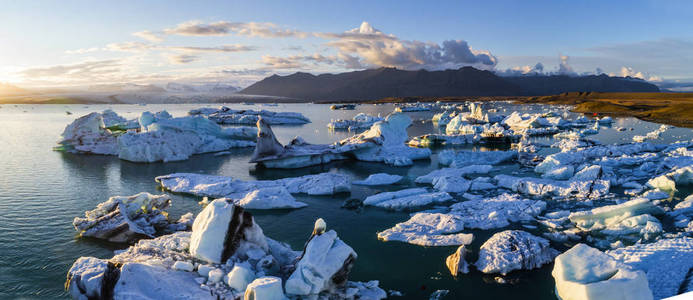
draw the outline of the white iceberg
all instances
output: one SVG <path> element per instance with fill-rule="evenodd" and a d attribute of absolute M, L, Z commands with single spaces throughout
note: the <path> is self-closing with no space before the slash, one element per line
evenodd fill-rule
<path fill-rule="evenodd" d="M 533 235 L 524 231 L 516 230 L 507 230 L 495 234 L 482 245 L 479 251 L 479 257 L 475 265 L 481 272 L 488 273 L 498 273 L 505 275 L 511 271 L 516 270 L 529 270 L 540 267 L 546 263 L 550 263 L 559 252 L 551 247 L 548 240 Z"/>
<path fill-rule="evenodd" d="M 296 269 L 286 281 L 285 290 L 287 294 L 303 296 L 319 294 L 324 291 L 328 291 L 332 290 L 337 286 L 343 286 L 346 282 L 347 276 L 357 255 L 353 249 L 338 238 L 335 231 L 331 230 L 322 234 L 314 235 L 309 241 L 305 248 L 303 256 L 296 264 Z"/>
<path fill-rule="evenodd" d="M 276 112 L 264 110 L 257 111 L 255 110 L 236 110 L 223 106 L 217 109 L 209 108 L 194 109 L 189 112 L 190 115 L 204 115 L 219 124 L 235 124 L 254 125 L 261 116 L 267 123 L 272 125 L 287 124 L 303 124 L 310 123 L 310 120 L 298 112 Z"/>
<path fill-rule="evenodd" d="M 522 194 L 545 197 L 586 199 L 595 199 L 605 196 L 609 193 L 610 185 L 610 181 L 601 179 L 589 180 L 574 180 L 562 181 L 549 179 L 529 177 L 518 177 L 502 174 L 494 177 L 497 182 L 498 186 L 509 189 Z"/>
<path fill-rule="evenodd" d="M 454 168 L 460 168 L 472 165 L 477 165 L 481 163 L 485 165 L 495 165 L 511 161 L 517 158 L 517 151 L 459 151 L 453 154 L 453 153 L 444 151 L 439 154 L 439 162 L 443 165 L 448 165 Z"/>
<path fill-rule="evenodd" d="M 606 253 L 617 261 L 631 267 L 631 268 L 645 272 L 649 287 L 655 299 L 659 299 L 676 295 L 681 291 L 687 277 L 693 267 L 693 238 L 685 237 L 684 238 L 668 239 L 662 239 L 654 243 L 648 244 L 638 244 L 622 248 L 607 251 Z"/>
<path fill-rule="evenodd" d="M 652 293 L 649 288 L 645 272 L 633 270 L 626 266 L 619 263 L 607 254 L 583 244 L 577 244 L 569 250 L 556 257 L 552 274 L 555 280 L 557 296 L 564 300 L 649 300 L 653 299 Z"/>
<path fill-rule="evenodd" d="M 143 112 L 138 119 L 127 121 L 123 123 L 111 124 L 125 120 L 111 111 L 106 111 L 102 113 L 93 113 L 79 118 L 67 126 L 62 135 L 63 138 L 56 149 L 69 152 L 80 153 L 115 155 L 122 159 L 137 162 L 176 161 L 188 159 L 191 155 L 196 154 L 222 151 L 239 147 L 251 147 L 255 145 L 256 129 L 249 127 L 223 128 L 202 116 L 173 118 L 165 111 L 154 114 L 147 112 Z"/>
<path fill-rule="evenodd" d="M 640 198 L 631 200 L 620 204 L 600 207 L 590 210 L 571 213 L 568 218 L 577 228 L 593 235 L 600 235 L 611 236 L 611 239 L 630 239 L 634 241 L 641 240 L 645 241 L 652 240 L 659 236 L 662 232 L 662 226 L 658 219 L 651 215 L 660 215 L 665 212 L 659 207 L 653 204 L 647 199 Z"/>
<path fill-rule="evenodd" d="M 349 177 L 345 175 L 334 173 L 325 173 L 273 180 L 242 181 L 225 176 L 208 175 L 189 173 L 174 173 L 167 175 L 159 176 L 155 178 L 162 188 L 173 192 L 220 198 L 222 197 L 236 199 L 242 198 L 255 191 L 267 188 L 282 187 L 292 194 L 304 193 L 310 195 L 330 195 L 342 192 L 349 192 L 351 189 L 351 182 Z"/>
<path fill-rule="evenodd" d="M 369 206 L 374 206 L 392 210 L 398 210 L 414 208 L 433 204 L 446 202 L 452 200 L 452 198 L 448 193 L 442 192 L 430 192 L 423 188 L 412 188 L 391 192 L 385 192 L 369 196 L 363 201 L 363 204 Z"/>
<path fill-rule="evenodd" d="M 460 233 L 464 228 L 464 222 L 462 217 L 453 214 L 435 213 L 415 213 L 409 220 L 399 223 L 392 228 L 382 231 L 377 234 L 379 239 L 385 241 L 398 241 L 423 246 L 446 246 L 469 245 L 473 240 L 473 234 Z"/>
<path fill-rule="evenodd" d="M 283 291 L 281 278 L 270 276 L 256 279 L 248 285 L 244 295 L 244 300 L 282 300 L 286 299 Z"/>
<path fill-rule="evenodd" d="M 446 258 L 446 266 L 453 276 L 457 276 L 460 273 L 469 273 L 468 265 L 465 259 L 466 251 L 465 245 L 460 245 L 455 252 Z"/>
<path fill-rule="evenodd" d="M 350 131 L 353 131 L 361 129 L 366 129 L 371 127 L 375 122 L 381 121 L 384 119 L 379 116 L 372 116 L 364 113 L 360 113 L 349 120 L 341 120 L 343 119 L 333 120 L 327 124 L 327 128 L 335 130 L 340 129 L 346 129 Z"/>
<path fill-rule="evenodd" d="M 377 173 L 369 175 L 366 179 L 352 182 L 353 184 L 360 185 L 374 186 L 375 185 L 388 185 L 393 184 L 399 182 L 403 179 L 403 176 L 384 173 Z"/>

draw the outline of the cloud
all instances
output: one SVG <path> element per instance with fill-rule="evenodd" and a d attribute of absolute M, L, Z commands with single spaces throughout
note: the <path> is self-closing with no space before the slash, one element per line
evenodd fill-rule
<path fill-rule="evenodd" d="M 569 56 L 561 55 L 558 57 L 560 58 L 560 62 L 558 72 L 559 75 L 566 75 L 573 76 L 577 75 L 577 74 L 569 64 L 568 62 L 569 60 Z"/>
<path fill-rule="evenodd" d="M 61 77 L 87 77 L 100 74 L 116 73 L 120 71 L 121 61 L 119 60 L 99 60 L 97 61 L 87 61 L 75 64 L 57 65 L 45 67 L 38 67 L 25 69 L 19 72 L 19 75 L 24 77 L 33 79 L 36 78 Z"/>
<path fill-rule="evenodd" d="M 238 70 L 224 70 L 218 71 L 221 73 L 230 75 L 245 76 L 261 76 L 270 73 L 270 70 L 264 69 L 242 69 Z"/>
<path fill-rule="evenodd" d="M 144 31 L 136 32 L 132 34 L 132 35 L 146 40 L 154 43 L 158 43 L 163 41 L 162 33 L 160 32 L 155 32 L 147 30 Z"/>
<path fill-rule="evenodd" d="M 193 62 L 198 60 L 199 58 L 198 56 L 186 54 L 177 54 L 175 55 L 166 55 L 167 58 L 170 63 L 175 64 L 185 64 Z"/>
<path fill-rule="evenodd" d="M 339 58 L 336 56 L 324 56 L 318 53 L 311 55 L 296 55 L 287 57 L 265 56 L 262 57 L 262 61 L 266 67 L 273 69 L 302 69 L 307 68 L 309 64 L 315 65 L 322 64 L 326 64 L 331 65 L 340 62 Z"/>
<path fill-rule="evenodd" d="M 611 73 L 608 75 L 613 76 L 629 77 L 641 79 L 654 82 L 661 82 L 662 78 L 658 76 L 651 76 L 644 73 L 640 71 L 635 71 L 633 68 L 624 66 L 621 69 L 619 74 Z"/>
<path fill-rule="evenodd" d="M 474 66 L 484 69 L 491 69 L 497 64 L 497 59 L 490 52 L 473 50 L 465 40 L 447 40 L 440 44 L 417 41 L 402 40 L 393 35 L 384 33 L 374 28 L 367 22 L 363 22 L 360 27 L 341 33 L 317 33 L 316 36 L 332 40 L 326 44 L 336 49 L 349 67 L 377 66 L 394 67 L 404 69 L 419 69 L 423 68 L 435 70 L 451 68 L 458 68 L 462 66 Z"/>
<path fill-rule="evenodd" d="M 175 50 L 190 52 L 239 52 L 252 51 L 257 50 L 257 47 L 237 44 L 230 45 L 225 45 L 217 47 L 202 47 L 178 46 L 168 47 L 168 49 Z"/>
<path fill-rule="evenodd" d="M 270 38 L 287 37 L 304 38 L 308 36 L 307 33 L 295 30 L 282 28 L 274 23 L 238 22 L 233 22 L 221 21 L 207 24 L 197 21 L 189 21 L 179 24 L 173 28 L 166 29 L 162 32 L 172 35 L 197 36 L 220 36 L 232 34 L 255 37 Z"/>
<path fill-rule="evenodd" d="M 84 54 L 94 52 L 101 50 L 101 48 L 97 47 L 93 47 L 91 48 L 83 48 L 72 50 L 66 50 L 65 53 L 68 54 Z"/>
<path fill-rule="evenodd" d="M 132 52 L 134 53 L 147 51 L 158 48 L 158 46 L 146 43 L 138 42 L 123 42 L 121 43 L 112 43 L 107 45 L 103 50 L 109 51 L 120 52 Z"/>
<path fill-rule="evenodd" d="M 496 70 L 495 73 L 500 76 L 511 76 L 534 75 L 545 75 L 544 70 L 544 65 L 540 62 L 533 66 L 528 65 L 512 67 L 505 70 L 504 71 L 500 70 Z"/>

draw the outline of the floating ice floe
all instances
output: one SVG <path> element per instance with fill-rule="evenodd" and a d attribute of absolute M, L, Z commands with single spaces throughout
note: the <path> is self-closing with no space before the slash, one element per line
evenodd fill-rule
<path fill-rule="evenodd" d="M 517 158 L 517 151 L 462 151 L 454 152 L 450 150 L 444 150 L 438 154 L 439 163 L 443 165 L 448 165 L 454 168 L 462 168 L 471 165 L 477 165 L 481 163 L 485 165 L 495 165 L 511 161 Z"/>
<path fill-rule="evenodd" d="M 75 153 L 115 155 L 122 159 L 136 162 L 177 161 L 187 159 L 194 154 L 222 151 L 238 147 L 250 147 L 255 145 L 254 137 L 256 133 L 256 129 L 249 127 L 223 128 L 206 118 L 198 116 L 193 116 L 173 118 L 165 111 L 154 114 L 147 112 L 143 112 L 138 119 L 129 121 L 108 110 L 101 113 L 93 113 L 79 118 L 67 126 L 62 135 L 63 140 L 59 142 L 60 146 L 55 149 Z"/>
<path fill-rule="evenodd" d="M 204 115 L 219 124 L 233 124 L 254 125 L 261 116 L 267 123 L 272 125 L 289 124 L 303 124 L 310 123 L 310 120 L 298 112 L 276 112 L 264 110 L 257 111 L 255 110 L 236 110 L 223 106 L 217 109 L 209 108 L 194 109 L 188 112 L 191 115 Z"/>
<path fill-rule="evenodd" d="M 654 243 L 648 244 L 638 244 L 605 252 L 617 261 L 629 266 L 633 269 L 643 271 L 646 275 L 649 287 L 655 299 L 659 299 L 676 295 L 683 291 L 687 291 L 684 285 L 688 276 L 693 268 L 693 238 L 685 237 L 673 239 L 662 239 Z"/>
<path fill-rule="evenodd" d="M 650 132 L 643 136 L 644 135 L 637 135 L 633 136 L 632 140 L 635 142 L 643 142 L 646 140 L 655 140 L 660 138 L 662 134 L 672 127 L 673 126 L 667 125 L 661 125 L 659 128 L 651 132 Z"/>
<path fill-rule="evenodd" d="M 327 124 L 327 128 L 335 130 L 340 129 L 345 129 L 351 131 L 370 128 L 375 122 L 381 121 L 384 119 L 379 116 L 372 116 L 364 113 L 360 113 L 349 120 L 341 120 L 343 119 L 333 120 Z"/>
<path fill-rule="evenodd" d="M 432 105 L 428 103 L 422 103 L 416 102 L 418 103 L 406 103 L 398 104 L 396 108 L 395 109 L 396 112 L 407 112 L 426 111 L 430 111 Z"/>
<path fill-rule="evenodd" d="M 682 201 L 676 204 L 673 210 L 667 213 L 674 221 L 675 226 L 679 228 L 684 228 L 688 231 L 693 232 L 693 221 L 690 220 L 693 219 L 693 195 L 690 195 Z"/>
<path fill-rule="evenodd" d="M 674 170 L 651 179 L 646 183 L 648 187 L 654 188 L 663 191 L 672 193 L 677 191 L 677 185 L 688 185 L 693 184 L 693 166 L 688 166 L 680 168 L 675 168 Z"/>
<path fill-rule="evenodd" d="M 465 167 L 457 168 L 448 168 L 436 169 L 425 175 L 420 176 L 415 179 L 416 183 L 436 184 L 436 180 L 437 181 L 443 178 L 461 178 L 466 175 L 477 174 L 486 174 L 494 168 L 490 165 L 470 165 Z"/>
<path fill-rule="evenodd" d="M 246 208 L 259 209 L 288 208 L 297 208 L 305 206 L 305 203 L 296 201 L 291 194 L 330 195 L 351 190 L 350 178 L 345 175 L 333 173 L 323 173 L 298 177 L 273 180 L 243 181 L 224 176 L 208 175 L 189 173 L 175 173 L 154 178 L 164 189 L 174 192 L 191 194 L 201 196 L 232 199 L 236 204 Z"/>
<path fill-rule="evenodd" d="M 499 187 L 503 187 L 522 194 L 544 197 L 550 197 L 560 199 L 574 198 L 577 199 L 594 199 L 603 197 L 609 193 L 610 183 L 608 180 L 597 179 L 589 180 L 570 180 L 564 181 L 541 178 L 527 177 L 518 177 L 502 174 L 494 177 Z"/>
<path fill-rule="evenodd" d="M 310 145 L 298 137 L 287 145 L 283 146 L 276 139 L 269 125 L 260 120 L 258 124 L 258 136 L 257 145 L 250 162 L 261 164 L 269 168 L 297 168 L 314 165 L 324 164 L 334 160 L 340 160 L 352 158 L 363 161 L 380 162 L 396 166 L 404 166 L 413 164 L 413 160 L 429 158 L 431 153 L 429 149 L 424 149 L 408 147 L 405 143 L 408 138 L 406 129 L 411 125 L 411 118 L 398 112 L 387 116 L 385 120 L 374 123 L 370 129 L 362 133 L 343 140 L 330 145 Z"/>
<path fill-rule="evenodd" d="M 363 201 L 363 204 L 369 206 L 374 206 L 392 210 L 399 210 L 415 208 L 449 201 L 453 199 L 448 193 L 442 192 L 430 192 L 423 188 L 412 188 L 391 192 L 385 192 L 369 196 Z"/>
<path fill-rule="evenodd" d="M 369 175 L 366 179 L 352 182 L 353 184 L 360 185 L 372 186 L 377 185 L 388 185 L 393 184 L 399 182 L 403 179 L 403 176 L 384 173 L 377 173 Z"/>
<path fill-rule="evenodd" d="M 559 252 L 551 247 L 549 241 L 543 238 L 535 236 L 527 232 L 518 230 L 507 230 L 495 234 L 484 243 L 479 250 L 479 257 L 475 265 L 481 272 L 488 273 L 498 273 L 505 275 L 511 271 L 516 270 L 529 270 L 538 268 L 547 263 L 550 263 Z"/>
<path fill-rule="evenodd" d="M 379 239 L 386 241 L 400 241 L 423 246 L 443 246 L 469 244 L 474 235 L 459 233 L 466 228 L 486 229 L 501 228 L 509 225 L 513 222 L 531 221 L 547 207 L 545 202 L 536 200 L 522 199 L 515 195 L 504 194 L 496 197 L 485 199 L 475 199 L 453 204 L 448 213 L 430 213 L 424 212 L 413 214 L 410 219 L 384 231 L 378 233 Z"/>
<path fill-rule="evenodd" d="M 555 258 L 552 274 L 555 280 L 556 288 L 556 295 L 562 299 L 567 300 L 653 300 L 652 293 L 648 286 L 647 276 L 643 271 L 633 270 L 629 267 L 619 263 L 610 256 L 596 249 L 583 244 L 578 244 Z"/>
<path fill-rule="evenodd" d="M 652 215 L 661 215 L 664 213 L 663 209 L 653 204 L 647 199 L 636 199 L 615 205 L 610 205 L 596 208 L 586 211 L 574 212 L 569 215 L 568 219 L 580 230 L 588 233 L 593 237 L 599 238 L 603 237 L 609 242 L 622 240 L 634 242 L 639 240 L 643 242 L 655 240 L 662 232 L 662 224 Z"/>
<path fill-rule="evenodd" d="M 81 236 L 102 239 L 112 242 L 123 243 L 134 241 L 139 237 L 153 238 L 154 236 L 180 230 L 186 230 L 189 226 L 186 221 L 187 216 L 177 223 L 170 223 L 166 210 L 172 201 L 168 195 L 152 195 L 148 193 L 140 193 L 132 196 L 115 196 L 97 205 L 95 209 L 85 212 L 85 218 L 76 217 L 72 223 Z"/>
<path fill-rule="evenodd" d="M 68 272 L 66 288 L 73 299 L 96 298 L 203 299 L 274 299 L 326 297 L 332 299 L 362 299 L 367 296 L 371 299 L 384 299 L 387 294 L 379 288 L 377 281 L 363 283 L 347 281 L 349 273 L 357 256 L 354 250 L 339 239 L 334 231 L 315 232 L 307 244 L 303 252 L 293 251 L 289 246 L 266 237 L 248 212 L 224 200 L 215 200 L 206 207 L 195 220 L 192 232 L 178 232 L 149 240 L 143 240 L 123 251 L 119 251 L 109 261 L 85 256 L 77 260 Z"/>
<path fill-rule="evenodd" d="M 378 233 L 378 239 L 385 241 L 398 241 L 423 246 L 446 246 L 469 245 L 473 240 L 473 234 L 460 233 L 464 228 L 464 223 L 461 217 L 457 215 L 440 213 L 416 213 L 408 220 L 398 224 L 394 227 Z"/>

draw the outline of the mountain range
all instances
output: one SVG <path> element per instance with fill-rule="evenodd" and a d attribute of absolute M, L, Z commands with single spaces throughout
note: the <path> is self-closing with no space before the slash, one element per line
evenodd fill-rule
<path fill-rule="evenodd" d="M 572 76 L 564 75 L 530 75 L 506 77 L 499 76 L 492 72 L 469 67 L 463 67 L 456 70 L 430 71 L 425 70 L 411 71 L 392 68 L 381 68 L 335 74 L 324 74 L 316 75 L 300 72 L 285 76 L 273 75 L 263 79 L 240 91 L 241 94 L 275 96 L 314 101 L 332 101 L 375 100 L 388 97 L 413 97 L 417 96 L 428 97 L 481 96 L 536 96 L 578 91 L 605 92 L 660 92 L 658 87 L 641 79 L 626 77 L 616 77 L 605 75 Z"/>

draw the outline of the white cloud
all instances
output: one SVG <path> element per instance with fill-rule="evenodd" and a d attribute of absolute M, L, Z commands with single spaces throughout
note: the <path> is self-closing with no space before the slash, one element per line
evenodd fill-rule
<path fill-rule="evenodd" d="M 170 63 L 175 64 L 185 64 L 193 62 L 198 60 L 199 58 L 198 56 L 187 54 L 167 54 L 166 57 Z"/>
<path fill-rule="evenodd" d="M 336 49 L 344 62 L 348 62 L 345 66 L 352 68 L 360 68 L 364 66 L 375 66 L 394 67 L 404 69 L 419 69 L 423 68 L 433 70 L 452 68 L 458 68 L 464 66 L 474 66 L 484 69 L 491 69 L 497 64 L 497 59 L 490 52 L 474 50 L 464 40 L 448 40 L 440 44 L 426 42 L 402 40 L 393 35 L 384 33 L 374 28 L 367 22 L 363 22 L 360 27 L 341 33 L 317 33 L 316 36 L 331 40 L 326 44 Z"/>
<path fill-rule="evenodd" d="M 49 66 L 29 68 L 23 70 L 19 72 L 19 75 L 28 78 L 40 78 L 71 77 L 87 77 L 99 74 L 116 73 L 120 71 L 121 61 L 119 60 L 98 60 L 96 61 L 86 61 L 81 63 Z"/>
<path fill-rule="evenodd" d="M 202 47 L 180 46 L 176 46 L 168 47 L 167 49 L 183 51 L 190 52 L 240 52 L 253 51 L 257 49 L 256 47 L 244 45 L 236 44 L 230 45 L 225 45 L 217 47 Z"/>
<path fill-rule="evenodd" d="M 155 32 L 147 30 L 143 30 L 145 31 L 136 32 L 132 34 L 132 35 L 146 40 L 154 43 L 158 43 L 163 41 L 162 33 L 160 32 Z"/>
<path fill-rule="evenodd" d="M 282 28 L 275 24 L 271 23 L 241 22 L 233 22 L 221 21 L 207 24 L 197 21 L 189 21 L 179 24 L 173 28 L 165 29 L 164 33 L 173 35 L 196 36 L 220 36 L 232 34 L 245 36 L 269 38 L 286 37 L 304 38 L 308 36 L 307 33 L 295 30 Z"/>

